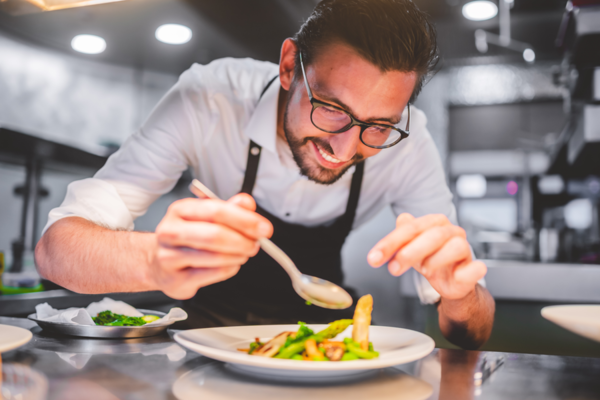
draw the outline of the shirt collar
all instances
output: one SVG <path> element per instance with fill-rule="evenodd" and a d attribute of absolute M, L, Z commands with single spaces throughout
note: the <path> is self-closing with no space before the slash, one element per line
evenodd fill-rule
<path fill-rule="evenodd" d="M 246 136 L 266 150 L 276 153 L 277 122 L 278 100 L 280 89 L 280 83 L 279 79 L 275 79 L 260 99 L 245 129 Z"/>

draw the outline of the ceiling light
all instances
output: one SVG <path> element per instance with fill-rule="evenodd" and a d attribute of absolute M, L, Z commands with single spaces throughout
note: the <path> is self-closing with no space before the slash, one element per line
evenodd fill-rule
<path fill-rule="evenodd" d="M 75 36 L 72 40 L 71 45 L 73 49 L 79 52 L 87 54 L 98 54 L 103 52 L 106 48 L 106 41 L 101 37 L 94 35 L 84 34 Z"/>
<path fill-rule="evenodd" d="M 531 63 L 535 61 L 535 52 L 530 48 L 528 48 L 523 51 L 523 57 L 525 61 Z"/>
<path fill-rule="evenodd" d="M 474 21 L 481 21 L 490 19 L 496 16 L 498 12 L 498 8 L 496 4 L 490 1 L 486 0 L 478 0 L 476 1 L 472 1 L 464 5 L 462 9 L 463 16 L 468 19 Z"/>
<path fill-rule="evenodd" d="M 156 39 L 164 43 L 171 44 L 183 44 L 189 42 L 192 36 L 192 30 L 186 26 L 178 24 L 166 24 L 161 26 L 156 30 L 155 35 Z"/>

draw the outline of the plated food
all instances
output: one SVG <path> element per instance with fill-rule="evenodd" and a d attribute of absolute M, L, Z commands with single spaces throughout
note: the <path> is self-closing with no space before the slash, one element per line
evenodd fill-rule
<path fill-rule="evenodd" d="M 99 313 L 94 317 L 92 319 L 96 325 L 107 326 L 141 326 L 158 320 L 161 318 L 158 316 L 149 314 L 141 317 L 128 316 L 121 314 L 114 313 L 108 310 L 106 310 Z"/>
<path fill-rule="evenodd" d="M 429 354 L 435 347 L 434 340 L 422 333 L 400 328 L 370 325 L 372 301 L 369 296 L 359 300 L 353 320 L 340 320 L 328 325 L 300 324 L 302 325 L 263 325 L 205 328 L 179 331 L 175 333 L 174 340 L 185 348 L 210 358 L 227 363 L 226 368 L 252 376 L 283 381 L 322 382 L 332 382 L 338 379 L 348 379 L 377 369 L 389 367 L 417 360 Z M 264 355 L 248 354 L 251 342 L 256 342 L 255 338 L 259 338 L 259 342 L 266 344 L 272 342 L 269 347 L 263 347 Z M 356 353 L 357 349 L 366 350 L 373 358 L 360 358 L 341 362 L 346 353 Z M 330 348 L 339 347 L 341 341 L 346 347 L 340 357 L 340 350 L 334 350 L 339 354 L 327 354 L 329 342 L 337 342 Z M 318 335 L 323 338 L 320 342 L 313 337 L 317 353 L 306 349 L 309 337 Z M 330 362 L 303 362 L 298 360 L 316 356 L 321 360 Z M 288 332 L 292 332 L 296 336 L 288 342 Z M 326 338 L 327 334 L 337 333 L 336 337 Z M 348 351 L 348 343 L 352 343 L 353 351 Z M 252 345 L 256 352 L 260 345 Z M 312 333 L 307 334 L 305 328 L 311 329 Z M 353 322 L 355 326 L 348 326 L 349 321 Z M 345 324 L 347 329 L 341 331 Z M 302 330 L 305 336 L 301 339 Z M 332 362 L 339 358 L 339 362 Z M 282 358 L 286 354 L 288 358 Z"/>
<path fill-rule="evenodd" d="M 284 331 L 264 343 L 257 337 L 250 345 L 248 349 L 238 349 L 251 355 L 256 356 L 303 361 L 349 361 L 363 359 L 373 359 L 379 357 L 379 353 L 373 349 L 373 345 L 369 340 L 369 330 L 373 305 L 373 299 L 371 295 L 365 295 L 358 300 L 353 319 L 343 319 L 332 322 L 324 329 L 316 333 L 303 322 L 299 322 L 300 328 L 296 331 Z M 352 337 L 347 337 L 342 340 L 333 340 L 346 329 L 353 324 Z"/>

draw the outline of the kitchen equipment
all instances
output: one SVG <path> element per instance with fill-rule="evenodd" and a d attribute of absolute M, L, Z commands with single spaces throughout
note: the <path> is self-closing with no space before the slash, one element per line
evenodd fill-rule
<path fill-rule="evenodd" d="M 376 359 L 333 362 L 314 362 L 269 358 L 249 355 L 236 349 L 247 348 L 257 337 L 261 340 L 267 341 L 284 331 L 296 331 L 299 325 L 263 325 L 261 326 L 244 326 L 198 329 L 177 332 L 174 336 L 175 341 L 189 349 L 210 358 L 228 363 L 231 369 L 247 374 L 282 380 L 306 380 L 324 382 L 362 375 L 370 371 L 415 361 L 428 355 L 435 347 L 434 341 L 428 336 L 422 333 L 400 328 L 373 326 L 369 327 L 369 338 L 380 355 Z M 336 341 L 351 336 L 351 328 L 337 336 Z M 324 329 L 329 325 L 309 325 L 315 332 Z"/>
<path fill-rule="evenodd" d="M 329 281 L 301 273 L 290 258 L 277 246 L 273 242 L 266 238 L 260 238 L 258 241 L 262 249 L 280 264 L 289 275 L 295 290 L 300 296 L 312 304 L 320 307 L 332 309 L 344 309 L 350 307 L 353 301 L 351 296 L 341 287 Z M 199 198 L 203 198 L 220 199 L 215 194 L 198 180 L 194 179 L 189 187 L 191 192 Z"/>

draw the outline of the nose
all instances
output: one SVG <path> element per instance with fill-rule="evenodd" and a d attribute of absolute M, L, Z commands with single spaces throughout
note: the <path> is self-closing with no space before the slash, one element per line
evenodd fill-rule
<path fill-rule="evenodd" d="M 329 142 L 334 152 L 335 157 L 343 161 L 348 161 L 356 154 L 357 150 L 360 140 L 360 126 L 355 126 L 345 132 L 333 135 Z"/>

